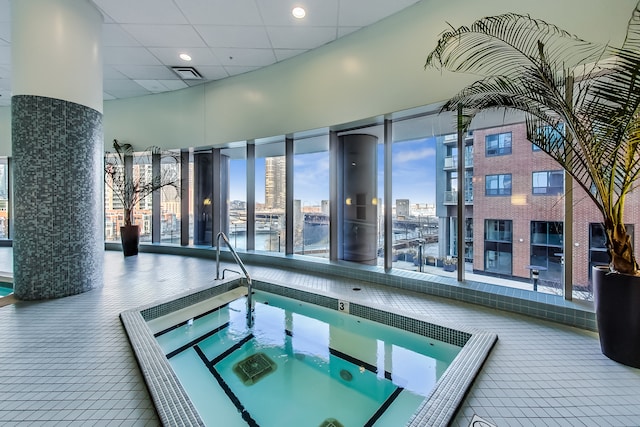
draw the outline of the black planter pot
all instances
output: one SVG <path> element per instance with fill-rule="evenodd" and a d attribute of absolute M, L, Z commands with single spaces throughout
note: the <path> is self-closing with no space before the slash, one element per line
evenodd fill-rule
<path fill-rule="evenodd" d="M 602 352 L 610 359 L 631 367 L 640 368 L 640 276 L 633 276 L 616 273 L 609 273 L 608 267 L 596 267 L 592 269 L 595 308 Z"/>
<path fill-rule="evenodd" d="M 139 225 L 132 225 L 130 226 L 124 226 L 120 227 L 120 231 L 122 247 L 124 256 L 133 256 L 138 254 L 139 238 Z"/>

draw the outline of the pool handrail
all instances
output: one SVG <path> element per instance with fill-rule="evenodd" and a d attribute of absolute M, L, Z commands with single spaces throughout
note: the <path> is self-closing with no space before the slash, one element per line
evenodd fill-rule
<path fill-rule="evenodd" d="M 253 315 L 252 292 L 252 280 L 244 264 L 233 247 L 232 246 L 224 232 L 218 232 L 216 240 L 216 280 L 220 279 L 220 238 L 224 241 L 237 264 L 246 278 L 248 291 L 247 292 L 247 327 L 250 328 L 253 326 Z"/>

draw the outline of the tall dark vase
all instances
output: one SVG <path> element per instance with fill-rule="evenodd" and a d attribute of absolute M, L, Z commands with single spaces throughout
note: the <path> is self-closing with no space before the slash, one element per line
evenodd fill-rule
<path fill-rule="evenodd" d="M 609 273 L 608 267 L 597 266 L 592 269 L 594 300 L 602 352 L 610 359 L 631 367 L 640 368 L 640 276 L 633 276 L 616 273 Z"/>
<path fill-rule="evenodd" d="M 124 256 L 133 256 L 138 254 L 139 238 L 139 225 L 131 225 L 129 226 L 124 226 L 120 227 L 121 240 L 123 252 Z"/>

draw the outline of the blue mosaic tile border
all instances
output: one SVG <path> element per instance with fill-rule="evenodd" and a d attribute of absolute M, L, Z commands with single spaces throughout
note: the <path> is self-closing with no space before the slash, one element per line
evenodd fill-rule
<path fill-rule="evenodd" d="M 390 326 L 461 347 L 465 345 L 471 336 L 471 333 L 439 325 L 422 320 L 351 302 L 350 305 L 349 314 L 379 323 Z M 254 280 L 254 288 L 331 309 L 337 310 L 339 299 L 323 295 L 281 285 L 267 282 Z"/>
<path fill-rule="evenodd" d="M 142 316 L 145 321 L 148 321 L 187 307 L 234 289 L 242 285 L 240 278 L 235 280 L 223 283 L 219 285 L 195 292 L 192 291 L 163 303 L 150 305 L 144 309 L 144 307 L 136 309 Z"/>
<path fill-rule="evenodd" d="M 88 107 L 63 100 L 30 95 L 12 96 L 12 146 L 14 166 L 14 232 L 13 243 L 14 265 L 14 289 L 16 297 L 23 300 L 56 298 L 80 293 L 102 286 L 103 280 L 104 245 L 103 216 L 103 139 L 102 114 Z"/>
<path fill-rule="evenodd" d="M 470 329 L 462 330 L 439 325 L 423 320 L 355 303 L 350 303 L 350 314 L 463 347 L 430 394 L 423 402 L 409 422 L 409 427 L 432 426 L 447 426 L 455 414 L 498 338 L 495 334 Z M 242 285 L 243 279 L 234 279 L 207 289 L 187 292 L 175 298 L 141 307 L 121 313 L 120 317 L 133 349 L 163 424 L 167 426 L 180 425 L 203 425 L 201 420 L 155 339 L 146 325 L 146 319 L 152 319 L 223 293 Z M 254 288 L 336 310 L 338 309 L 338 298 L 265 281 L 254 280 Z"/>

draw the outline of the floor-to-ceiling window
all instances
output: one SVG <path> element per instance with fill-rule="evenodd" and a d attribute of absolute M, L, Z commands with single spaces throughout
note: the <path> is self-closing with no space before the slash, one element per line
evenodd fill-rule
<path fill-rule="evenodd" d="M 329 216 L 332 202 L 344 204 L 343 209 L 353 208 L 356 213 L 374 206 L 375 213 L 367 211 L 366 218 L 375 216 L 375 254 L 371 263 L 383 266 L 387 255 L 394 268 L 439 272 L 445 259 L 464 257 L 466 271 L 476 280 L 532 290 L 531 266 L 541 267 L 538 292 L 563 293 L 564 270 L 572 267 L 574 297 L 590 299 L 590 265 L 607 262 L 605 246 L 597 228 L 601 216 L 584 190 L 573 185 L 571 193 L 565 189 L 565 175 L 559 165 L 527 141 L 524 123 L 505 123 L 502 116 L 485 120 L 481 126 L 464 133 L 462 145 L 458 145 L 454 116 L 438 114 L 425 106 L 419 111 L 401 112 L 354 125 L 342 124 L 333 129 L 338 137 L 353 134 L 371 135 L 377 139 L 372 182 L 352 197 L 330 201 L 328 167 L 330 157 L 328 149 L 329 130 L 293 134 L 291 199 L 292 211 L 287 212 L 287 179 L 284 135 L 255 140 L 255 207 L 255 250 L 285 253 L 287 213 L 292 218 L 293 253 L 328 257 L 330 222 L 340 220 Z M 238 141 L 222 149 L 221 154 L 229 158 L 228 236 L 235 248 L 246 249 L 247 144 Z M 197 245 L 203 231 L 205 244 L 209 245 L 207 220 L 215 208 L 195 177 L 195 169 L 208 178 L 213 173 L 205 167 L 213 152 L 210 147 L 196 150 L 190 168 L 190 180 L 183 192 L 191 196 L 191 237 L 198 231 Z M 162 242 L 178 242 L 180 214 L 173 206 L 175 198 L 163 196 L 160 210 Z M 123 221 L 121 206 L 105 191 L 105 239 L 119 240 L 119 227 Z M 151 240 L 151 198 L 136 206 L 135 220 L 141 227 L 142 241 Z M 627 223 L 633 231 L 640 214 L 640 196 L 633 190 L 627 201 Z M 137 158 L 134 174 L 144 179 L 151 171 L 151 165 Z M 458 238 L 457 203 L 463 204 L 462 244 Z M 565 203 L 571 203 L 573 218 L 568 225 L 564 218 Z M 464 150 L 464 173 L 461 177 L 459 146 Z M 567 261 L 564 252 L 569 242 L 573 258 Z M 340 233 L 354 232 L 353 223 L 348 231 L 341 223 Z M 457 184 L 463 180 L 462 194 Z M 0 193 L 0 213 L 4 202 Z M 346 158 L 348 151 L 339 154 Z"/>
<path fill-rule="evenodd" d="M 392 169 L 392 197 L 394 205 L 392 210 L 393 232 L 393 267 L 417 271 L 426 271 L 437 274 L 443 271 L 439 267 L 442 259 L 453 255 L 453 248 L 439 239 L 440 225 L 436 207 L 438 203 L 438 195 L 447 190 L 443 188 L 438 174 L 447 174 L 446 185 L 451 185 L 452 181 L 450 170 L 457 167 L 457 153 L 453 151 L 444 152 L 444 173 L 438 157 L 438 145 L 442 146 L 440 134 L 446 130 L 450 132 L 448 122 L 433 114 L 403 119 L 398 119 L 393 122 Z M 453 194 L 450 190 L 446 194 Z"/>
<path fill-rule="evenodd" d="M 243 144 L 241 147 L 225 148 L 220 153 L 229 157 L 229 198 L 227 201 L 229 209 L 228 232 L 228 239 L 235 249 L 246 249 L 247 225 L 247 207 L 246 196 L 247 184 L 246 180 L 247 172 L 246 149 Z"/>
<path fill-rule="evenodd" d="M 329 133 L 325 131 L 318 134 L 313 133 L 295 138 L 294 145 L 294 210 L 293 214 L 294 228 L 294 253 L 325 258 L 329 257 L 329 145 Z"/>
<path fill-rule="evenodd" d="M 256 214 L 255 223 L 255 249 L 260 251 L 275 252 L 285 252 L 286 225 L 285 216 L 286 192 L 286 163 L 284 138 L 270 138 L 263 141 L 256 140 L 255 183 Z"/>
<path fill-rule="evenodd" d="M 176 160 L 179 156 L 179 152 L 171 152 L 170 155 L 160 159 L 161 176 L 173 180 L 177 182 L 177 186 L 167 186 L 162 188 L 160 192 L 160 242 L 165 243 L 180 244 L 181 222 L 181 196 L 183 188 L 186 188 L 186 183 L 182 186 L 179 179 L 181 175 L 180 162 Z"/>

